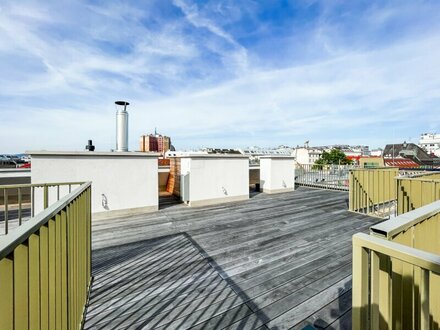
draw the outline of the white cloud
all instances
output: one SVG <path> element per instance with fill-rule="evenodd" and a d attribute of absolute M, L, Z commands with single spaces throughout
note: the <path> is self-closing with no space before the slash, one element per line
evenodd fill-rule
<path fill-rule="evenodd" d="M 161 22 L 153 30 L 141 22 L 152 18 L 151 13 L 120 2 L 101 7 L 71 3 L 68 11 L 61 11 L 59 15 L 51 15 L 54 4 L 44 4 L 8 2 L 0 6 L 0 43 L 1 68 L 9 77 L 0 81 L 0 139 L 9 143 L 0 146 L 0 152 L 18 152 L 27 149 L 82 149 L 88 139 L 92 138 L 100 151 L 114 148 L 114 101 L 120 98 L 129 100 L 131 148 L 136 150 L 138 135 L 152 131 L 156 125 L 162 133 L 171 135 L 177 147 L 210 145 L 228 146 L 296 144 L 308 139 L 317 144 L 332 143 L 357 143 L 383 145 L 394 135 L 403 138 L 417 135 L 425 130 L 439 130 L 438 115 L 440 108 L 440 33 L 433 29 L 416 38 L 411 36 L 382 47 L 350 48 L 335 41 L 335 30 L 328 21 L 316 27 L 315 38 L 308 45 L 314 52 L 327 47 L 326 56 L 303 63 L 294 61 L 276 69 L 256 64 L 264 62 L 257 52 L 252 54 L 205 11 L 182 0 L 175 0 L 185 16 Z M 383 24 L 397 14 L 390 11 L 370 24 Z M 209 51 L 223 59 L 214 63 L 204 58 Z M 196 30 L 185 35 L 188 24 Z M 113 44 L 127 48 L 112 51 Z M 57 33 L 57 27 L 66 31 Z"/>

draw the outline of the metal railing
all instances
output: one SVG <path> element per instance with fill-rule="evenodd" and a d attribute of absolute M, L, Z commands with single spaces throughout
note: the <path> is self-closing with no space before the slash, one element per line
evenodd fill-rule
<path fill-rule="evenodd" d="M 403 245 L 365 234 L 360 233 L 353 236 L 353 276 L 352 329 L 394 329 L 398 328 L 421 329 L 437 328 L 440 323 L 440 302 L 438 292 L 440 292 L 440 256 Z"/>
<path fill-rule="evenodd" d="M 62 197 L 56 202 L 7 235 L 0 238 L 0 329 L 77 329 L 81 327 L 91 279 L 91 183 L 84 183 L 66 196 Z"/>
<path fill-rule="evenodd" d="M 397 214 L 400 215 L 428 204 L 440 199 L 440 173 L 424 173 L 422 174 L 397 178 Z"/>
<path fill-rule="evenodd" d="M 376 216 L 383 218 L 395 213 L 396 201 L 396 186 L 395 177 L 397 177 L 399 173 L 399 168 L 363 168 L 351 170 L 349 176 L 349 210 L 355 212 Z"/>
<path fill-rule="evenodd" d="M 306 164 L 296 164 L 295 169 L 295 184 L 305 186 L 338 190 L 349 190 L 349 171 L 356 167 L 352 165 L 328 165 Z"/>
<path fill-rule="evenodd" d="M 353 329 L 405 328 L 422 329 L 434 328 L 438 329 L 440 322 L 440 242 L 439 238 L 440 228 L 440 200 L 405 214 L 371 227 L 371 235 L 357 234 L 353 236 Z"/>
<path fill-rule="evenodd" d="M 36 209 L 39 210 L 46 209 L 51 201 L 53 202 L 58 200 L 65 195 L 71 193 L 72 189 L 73 188 L 82 184 L 82 182 L 69 182 L 65 183 L 35 184 L 0 185 L 0 235 L 5 235 L 9 234 L 10 224 L 16 227 L 21 226 L 24 221 L 35 215 Z M 36 195 L 41 195 L 43 198 L 36 198 Z"/>

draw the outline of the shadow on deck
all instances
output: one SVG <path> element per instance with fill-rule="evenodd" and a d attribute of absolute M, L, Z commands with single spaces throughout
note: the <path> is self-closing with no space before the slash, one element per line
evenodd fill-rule
<path fill-rule="evenodd" d="M 295 192 L 279 195 L 260 194 L 245 202 L 201 208 L 169 208 L 149 215 L 94 223 L 93 283 L 84 329 L 130 328 L 161 329 L 300 329 L 304 328 L 331 329 L 351 328 L 351 234 L 365 230 L 378 220 L 346 212 L 346 193 L 301 188 Z M 120 230 L 118 238 L 113 234 L 116 230 Z"/>

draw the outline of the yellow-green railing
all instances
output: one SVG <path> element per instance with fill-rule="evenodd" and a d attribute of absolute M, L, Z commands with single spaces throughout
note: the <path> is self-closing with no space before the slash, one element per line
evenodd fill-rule
<path fill-rule="evenodd" d="M 440 200 L 405 214 L 371 227 L 371 235 L 361 234 L 353 235 L 353 329 L 399 329 L 403 328 L 418 329 L 439 329 L 440 323 Z"/>
<path fill-rule="evenodd" d="M 397 214 L 400 215 L 428 204 L 440 199 L 440 173 L 434 173 L 430 174 L 424 174 L 415 176 L 403 177 L 397 178 Z"/>
<path fill-rule="evenodd" d="M 349 210 L 355 212 L 363 213 L 383 217 L 390 214 L 395 206 L 396 194 L 396 188 L 395 177 L 398 176 L 399 172 L 398 168 L 361 168 L 357 169 L 351 170 L 349 174 Z"/>
<path fill-rule="evenodd" d="M 91 279 L 91 183 L 85 183 L 60 199 L 7 235 L 0 237 L 0 329 L 77 329 L 81 327 Z"/>
<path fill-rule="evenodd" d="M 46 209 L 51 201 L 57 201 L 62 197 L 70 193 L 75 186 L 79 186 L 84 182 L 66 182 L 64 183 L 25 184 L 9 185 L 0 185 L 0 235 L 7 235 L 9 231 L 10 223 L 14 226 L 22 226 L 23 220 L 34 216 L 36 212 L 36 209 Z M 41 195 L 40 199 L 36 199 L 36 195 Z"/>

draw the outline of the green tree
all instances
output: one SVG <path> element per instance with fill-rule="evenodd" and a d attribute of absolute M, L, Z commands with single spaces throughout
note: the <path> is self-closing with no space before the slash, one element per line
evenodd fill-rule
<path fill-rule="evenodd" d="M 315 165 L 350 165 L 353 163 L 352 160 L 348 159 L 345 154 L 339 149 L 334 148 L 328 152 L 324 151 L 321 156 L 320 160 L 315 161 Z"/>

